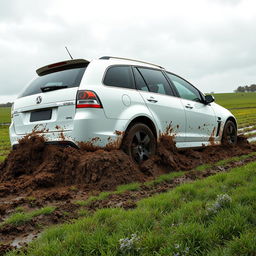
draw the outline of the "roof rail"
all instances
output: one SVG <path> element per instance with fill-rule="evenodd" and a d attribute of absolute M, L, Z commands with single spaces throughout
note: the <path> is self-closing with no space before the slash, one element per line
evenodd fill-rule
<path fill-rule="evenodd" d="M 137 60 L 126 58 L 119 57 L 109 56 L 105 56 L 98 58 L 101 59 L 105 60 L 114 59 L 118 59 L 123 60 L 134 61 L 146 64 L 152 65 L 162 69 L 164 69 L 162 66 L 147 62 Z"/>

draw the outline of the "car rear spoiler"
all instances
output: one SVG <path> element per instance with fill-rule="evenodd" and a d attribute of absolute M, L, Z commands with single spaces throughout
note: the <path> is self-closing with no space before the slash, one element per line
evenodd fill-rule
<path fill-rule="evenodd" d="M 51 73 L 68 69 L 75 68 L 85 67 L 90 63 L 88 60 L 82 59 L 75 59 L 73 60 L 68 60 L 56 63 L 50 64 L 46 66 L 40 68 L 36 70 L 36 73 L 40 76 L 42 76 Z"/>

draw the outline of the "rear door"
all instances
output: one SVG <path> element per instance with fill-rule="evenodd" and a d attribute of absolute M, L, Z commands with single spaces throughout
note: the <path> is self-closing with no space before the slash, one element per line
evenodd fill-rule
<path fill-rule="evenodd" d="M 59 66 L 55 64 L 54 69 L 48 68 L 50 69 L 45 68 L 43 75 L 39 76 L 30 83 L 15 102 L 13 117 L 14 127 L 17 134 L 24 134 L 32 132 L 33 130 L 37 131 L 48 132 L 73 130 L 73 120 L 75 113 L 75 103 L 77 91 L 86 68 L 86 64 L 82 63 L 74 65 L 71 64 L 63 66 L 61 62 Z"/>
<path fill-rule="evenodd" d="M 168 130 L 175 135 L 176 142 L 184 142 L 186 136 L 185 132 L 186 126 L 185 112 L 182 104 L 180 98 L 174 96 L 173 92 L 167 80 L 163 74 L 161 70 L 154 69 L 142 67 L 134 67 L 134 73 L 137 89 L 138 89 L 146 104 L 151 113 L 159 127 L 161 133 L 165 133 Z"/>
<path fill-rule="evenodd" d="M 171 80 L 174 86 L 179 94 L 186 113 L 187 124 L 186 127 L 186 135 L 187 133 L 186 142 L 209 142 L 210 137 L 214 137 L 217 131 L 217 122 L 215 113 L 213 109 L 210 104 L 207 105 L 202 102 L 202 97 L 199 91 L 193 86 L 189 83 L 183 79 L 171 73 L 166 73 Z"/>
<path fill-rule="evenodd" d="M 106 71 L 104 76 L 103 81 L 104 86 L 101 86 L 100 90 L 97 91 L 97 94 L 102 101 L 103 108 L 105 113 L 106 117 L 110 119 L 129 120 L 133 116 L 138 113 L 145 113 L 145 106 L 144 102 L 139 93 L 135 88 L 133 76 L 132 69 L 130 65 L 113 65 L 108 67 Z"/>

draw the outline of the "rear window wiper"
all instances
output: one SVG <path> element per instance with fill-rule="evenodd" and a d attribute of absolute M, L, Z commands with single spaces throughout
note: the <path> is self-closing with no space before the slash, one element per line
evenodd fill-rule
<path fill-rule="evenodd" d="M 41 91 L 44 92 L 45 92 L 61 89 L 68 88 L 68 86 L 62 85 L 58 85 L 54 86 L 49 86 L 41 87 Z"/>

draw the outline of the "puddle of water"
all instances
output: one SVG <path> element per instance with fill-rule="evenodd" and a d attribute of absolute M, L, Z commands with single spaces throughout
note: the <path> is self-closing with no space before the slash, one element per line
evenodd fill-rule
<path fill-rule="evenodd" d="M 32 233 L 27 236 L 23 237 L 16 237 L 12 242 L 10 245 L 16 247 L 16 248 L 20 248 L 26 244 L 30 243 L 31 241 L 39 236 L 39 234 L 34 234 Z"/>
<path fill-rule="evenodd" d="M 256 142 L 256 137 L 252 137 L 250 138 L 246 139 L 250 142 Z"/>
<path fill-rule="evenodd" d="M 255 126 L 256 125 L 252 125 L 250 126 L 245 127 L 238 129 L 239 134 L 240 133 L 244 133 L 242 132 L 246 129 L 249 129 Z"/>
<path fill-rule="evenodd" d="M 250 130 L 252 131 L 245 132 L 244 135 L 247 135 L 252 133 L 256 133 L 256 130 Z"/>

